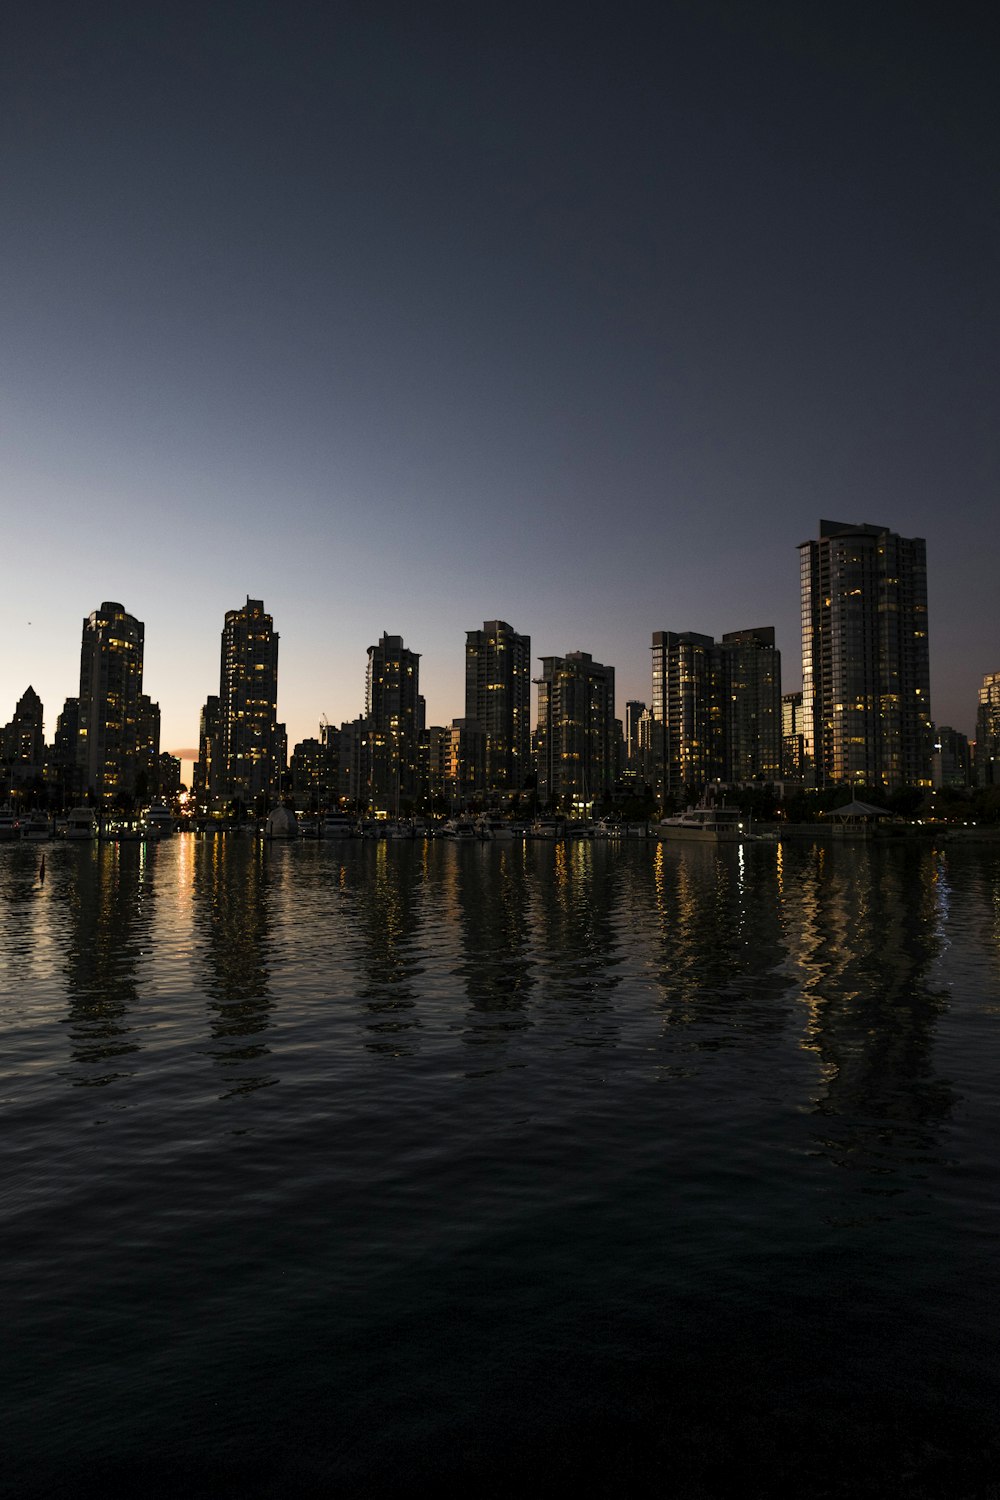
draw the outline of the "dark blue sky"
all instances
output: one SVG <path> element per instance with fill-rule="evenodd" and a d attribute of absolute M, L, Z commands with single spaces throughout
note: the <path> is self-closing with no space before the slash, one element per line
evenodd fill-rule
<path fill-rule="evenodd" d="M 787 688 L 799 686 L 797 545 L 826 517 L 880 523 L 929 541 L 933 714 L 969 732 L 982 673 L 1000 669 L 997 497 L 998 169 L 997 38 L 983 11 L 912 5 L 700 4 L 589 8 L 458 5 L 27 6 L 8 19 L 3 62 L 3 507 L 26 567 L 4 588 L 0 722 L 29 680 L 43 693 L 48 727 L 76 680 L 80 619 L 104 599 L 118 599 L 147 623 L 147 688 L 163 705 L 165 747 L 192 745 L 202 699 L 217 687 L 221 617 L 250 594 L 264 599 L 282 636 L 280 705 L 293 740 L 361 709 L 366 646 L 387 630 L 420 652 L 431 721 L 461 714 L 464 631 L 498 615 L 532 635 L 535 656 L 583 648 L 618 668 L 619 696 L 647 697 L 651 631 L 776 625 Z"/>

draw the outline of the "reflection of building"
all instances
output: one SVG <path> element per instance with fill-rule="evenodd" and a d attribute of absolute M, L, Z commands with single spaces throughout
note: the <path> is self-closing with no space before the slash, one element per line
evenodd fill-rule
<path fill-rule="evenodd" d="M 573 652 L 561 657 L 542 657 L 542 675 L 538 682 L 538 712 L 535 742 L 538 770 L 538 795 L 542 805 L 552 802 L 567 810 L 583 812 L 612 790 L 616 773 L 615 668 L 596 663 L 587 652 Z"/>
<path fill-rule="evenodd" d="M 975 772 L 977 785 L 983 787 L 1000 785 L 1000 673 L 985 674 L 979 694 L 976 727 Z"/>
<path fill-rule="evenodd" d="M 522 787 L 529 767 L 530 747 L 530 637 L 518 634 L 504 620 L 485 621 L 482 630 L 467 631 L 466 656 L 466 696 L 465 719 L 480 724 L 486 737 L 485 781 L 480 789 L 492 791 L 517 791 Z"/>
<path fill-rule="evenodd" d="M 930 717 L 929 664 L 925 541 L 902 537 L 882 527 L 821 521 L 819 540 L 805 542 L 799 547 L 802 619 L 804 747 L 808 773 L 817 785 L 851 782 L 893 789 L 903 785 L 929 785 L 932 736 Z"/>
<path fill-rule="evenodd" d="M 77 744 L 76 757 L 84 791 L 107 803 L 134 794 L 138 773 L 148 770 L 148 747 L 155 729 L 158 755 L 158 708 L 142 695 L 144 626 L 118 603 L 105 602 L 83 622 Z"/>
<path fill-rule="evenodd" d="M 366 683 L 366 715 L 370 727 L 371 791 L 372 808 L 381 811 L 398 810 L 402 801 L 414 801 L 419 792 L 419 738 L 423 728 L 424 706 L 419 691 L 419 654 L 405 648 L 402 637 L 383 635 L 377 645 L 369 647 Z"/>
<path fill-rule="evenodd" d="M 262 794 L 269 799 L 278 794 L 285 764 L 282 727 L 276 721 L 279 635 L 274 631 L 272 617 L 265 613 L 262 601 L 248 598 L 242 609 L 227 611 L 222 638 L 220 686 L 219 758 L 217 792 L 229 799 L 239 799 L 247 804 Z"/>
<path fill-rule="evenodd" d="M 727 633 L 718 644 L 712 637 L 693 632 L 654 632 L 652 639 L 652 711 L 659 800 L 690 793 L 710 782 L 740 783 L 754 780 L 775 781 L 781 774 L 781 738 L 780 654 L 775 647 L 772 626 Z"/>

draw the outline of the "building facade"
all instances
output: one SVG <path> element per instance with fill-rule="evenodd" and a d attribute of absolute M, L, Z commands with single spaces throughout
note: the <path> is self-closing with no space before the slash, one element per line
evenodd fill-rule
<path fill-rule="evenodd" d="M 42 789 L 46 765 L 46 749 L 44 740 L 43 705 L 36 691 L 30 685 L 18 700 L 12 720 L 0 730 L 0 773 L 3 779 L 0 796 L 6 798 L 17 787 L 29 787 L 35 784 Z"/>
<path fill-rule="evenodd" d="M 716 750 L 719 778 L 730 785 L 758 781 L 769 783 L 780 779 L 782 765 L 781 664 L 773 627 L 760 627 L 726 634 L 715 649 L 714 690 L 718 705 Z"/>
<path fill-rule="evenodd" d="M 972 785 L 972 772 L 971 749 L 967 736 L 949 726 L 939 726 L 936 730 L 932 761 L 932 785 L 936 789 L 964 790 Z"/>
<path fill-rule="evenodd" d="M 820 537 L 799 546 L 802 630 L 804 767 L 807 782 L 818 787 L 843 783 L 864 784 L 893 790 L 901 786 L 929 786 L 933 740 L 931 722 L 925 541 L 905 538 L 881 526 L 820 522 Z"/>
<path fill-rule="evenodd" d="M 83 622 L 76 745 L 76 758 L 81 793 L 109 805 L 135 794 L 138 772 L 148 770 L 147 748 L 155 711 L 158 756 L 158 708 L 142 695 L 144 626 L 118 603 L 106 601 Z"/>
<path fill-rule="evenodd" d="M 530 765 L 530 700 L 531 678 L 530 636 L 518 634 L 505 620 L 484 621 L 482 629 L 467 631 L 465 721 L 479 723 L 485 736 L 486 749 L 483 787 L 476 790 L 506 793 L 518 792 L 524 784 Z"/>
<path fill-rule="evenodd" d="M 368 649 L 365 714 L 369 727 L 371 773 L 368 800 L 373 811 L 396 814 L 407 804 L 412 805 L 420 794 L 420 736 L 424 726 L 424 703 L 419 691 L 419 654 L 406 648 L 400 636 L 383 635 L 378 643 Z"/>
<path fill-rule="evenodd" d="M 782 724 L 782 779 L 798 779 L 802 777 L 804 763 L 803 696 L 801 691 L 782 694 L 781 702 Z"/>
<path fill-rule="evenodd" d="M 651 704 L 654 726 L 655 791 L 661 806 L 671 799 L 687 795 L 714 778 L 715 760 L 712 749 L 714 684 L 713 677 L 714 638 L 694 632 L 657 631 L 652 636 L 652 683 Z"/>
<path fill-rule="evenodd" d="M 615 668 L 595 662 L 589 653 L 573 652 L 561 657 L 542 657 L 542 676 L 537 679 L 538 705 L 535 738 L 540 806 L 553 805 L 570 814 L 589 817 L 594 805 L 613 790 L 616 772 Z"/>
<path fill-rule="evenodd" d="M 218 754 L 214 763 L 215 795 L 250 806 L 260 798 L 270 801 L 279 796 L 285 763 L 283 730 L 277 721 L 278 655 L 279 639 L 271 616 L 264 611 L 263 601 L 248 598 L 243 608 L 226 612 L 221 644 L 220 686 L 217 734 Z"/>
<path fill-rule="evenodd" d="M 781 704 L 780 659 L 772 627 L 759 627 L 725 634 L 720 642 L 698 632 L 654 632 L 652 640 L 652 714 L 656 796 L 661 805 L 696 796 L 709 783 L 741 784 L 752 781 L 774 782 L 781 776 Z"/>
<path fill-rule="evenodd" d="M 977 712 L 975 746 L 975 780 L 978 787 L 1000 786 L 1000 672 L 985 675 L 980 689 Z"/>

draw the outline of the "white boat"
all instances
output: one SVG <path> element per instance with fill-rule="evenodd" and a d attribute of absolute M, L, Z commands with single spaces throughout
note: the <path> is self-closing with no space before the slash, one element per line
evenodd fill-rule
<path fill-rule="evenodd" d="M 35 842 L 47 840 L 50 836 L 50 826 L 48 817 L 43 813 L 36 810 L 20 820 L 19 825 L 20 836 L 22 840 Z"/>
<path fill-rule="evenodd" d="M 750 840 L 749 819 L 740 809 L 721 806 L 688 807 L 684 812 L 662 820 L 653 830 L 659 838 L 670 840 L 674 839 L 706 843 L 738 843 Z"/>
<path fill-rule="evenodd" d="M 0 812 L 0 841 L 11 841 L 17 836 L 17 821 L 13 812 L 10 808 L 2 808 Z"/>
<path fill-rule="evenodd" d="M 463 842 L 475 842 L 478 836 L 475 828 L 472 823 L 456 819 L 452 819 L 445 823 L 440 832 L 440 837 Z"/>
<path fill-rule="evenodd" d="M 174 822 L 172 813 L 165 803 L 160 802 L 151 804 L 146 813 L 144 821 L 147 829 L 159 838 L 170 837 L 174 832 Z"/>
<path fill-rule="evenodd" d="M 477 836 L 484 841 L 506 840 L 514 838 L 514 830 L 510 823 L 498 818 L 484 816 L 479 819 L 475 825 Z"/>
<path fill-rule="evenodd" d="M 68 840 L 91 840 L 95 838 L 97 833 L 95 810 L 88 807 L 79 807 L 70 811 L 66 823 L 66 828 L 64 837 Z"/>
<path fill-rule="evenodd" d="M 531 835 L 536 838 L 559 839 L 565 837 L 565 820 L 557 817 L 540 817 L 531 825 Z"/>
<path fill-rule="evenodd" d="M 277 841 L 298 840 L 298 825 L 295 813 L 292 809 L 283 805 L 279 805 L 269 814 L 265 824 L 264 837 L 270 841 Z"/>
<path fill-rule="evenodd" d="M 328 812 L 325 816 L 321 826 L 320 835 L 322 839 L 346 839 L 354 836 L 357 821 L 354 816 L 343 812 Z"/>

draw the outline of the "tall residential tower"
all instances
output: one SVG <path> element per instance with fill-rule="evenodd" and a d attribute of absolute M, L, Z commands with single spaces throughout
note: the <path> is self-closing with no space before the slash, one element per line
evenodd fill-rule
<path fill-rule="evenodd" d="M 142 694 L 144 626 L 118 603 L 107 601 L 83 621 L 76 756 L 81 791 L 109 804 L 135 794 L 138 774 L 147 769 L 150 754 L 158 758 L 159 709 Z"/>
<path fill-rule="evenodd" d="M 217 733 L 217 793 L 229 799 L 238 799 L 247 805 L 261 795 L 269 799 L 279 794 L 283 764 L 284 732 L 276 721 L 279 635 L 274 631 L 272 617 L 264 612 L 263 601 L 247 598 L 244 608 L 227 611 L 222 635 L 220 685 Z"/>
<path fill-rule="evenodd" d="M 817 786 L 845 783 L 866 784 L 890 790 L 906 785 L 930 785 L 933 741 L 931 726 L 925 541 L 905 538 L 878 525 L 855 525 L 825 520 L 820 522 L 820 538 L 799 545 L 803 674 L 803 748 L 806 779 Z"/>
<path fill-rule="evenodd" d="M 505 620 L 484 621 L 482 629 L 467 631 L 466 654 L 466 692 L 465 721 L 478 723 L 485 735 L 485 791 L 516 792 L 522 787 L 529 768 L 530 746 L 530 636 L 517 634 Z"/>

